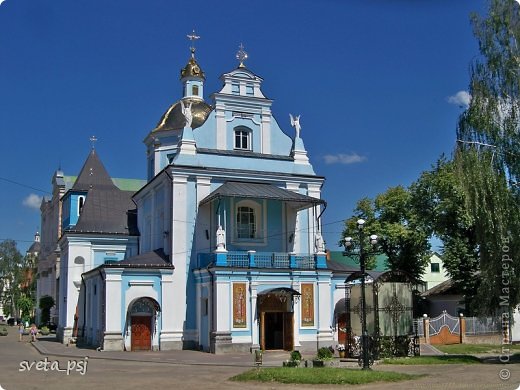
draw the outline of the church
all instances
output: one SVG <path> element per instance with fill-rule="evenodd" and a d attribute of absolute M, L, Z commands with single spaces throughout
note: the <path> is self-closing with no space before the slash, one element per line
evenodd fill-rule
<path fill-rule="evenodd" d="M 180 99 L 168 107 L 156 125 L 145 137 L 147 182 L 131 195 L 116 186 L 93 148 L 73 185 L 62 195 L 61 234 L 59 241 L 59 338 L 64 344 L 79 338 L 104 350 L 150 350 L 193 349 L 216 353 L 278 349 L 315 350 L 317 346 L 330 346 L 336 342 L 337 302 L 344 298 L 345 277 L 355 270 L 327 260 L 320 222 L 326 203 L 320 196 L 325 177 L 317 175 L 310 162 L 302 139 L 300 116 L 288 114 L 280 123 L 271 113 L 272 101 L 262 93 L 263 79 L 246 66 L 247 55 L 242 46 L 237 54 L 238 66 L 221 76 L 222 88 L 211 95 L 209 104 L 204 98 L 205 73 L 198 62 L 193 45 L 188 60 L 180 73 Z"/>

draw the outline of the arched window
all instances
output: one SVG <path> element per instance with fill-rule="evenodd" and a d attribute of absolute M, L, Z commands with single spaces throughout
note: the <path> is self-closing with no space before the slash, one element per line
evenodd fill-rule
<path fill-rule="evenodd" d="M 264 230 L 265 222 L 265 205 L 256 201 L 248 199 L 243 199 L 234 204 L 233 229 L 233 239 L 241 242 L 245 241 L 259 243 L 265 239 L 265 234 Z"/>
<path fill-rule="evenodd" d="M 199 95 L 199 86 L 197 85 L 193 85 L 192 88 L 192 95 L 197 96 Z"/>
<path fill-rule="evenodd" d="M 250 129 L 246 127 L 241 126 L 234 129 L 234 149 L 241 150 L 252 150 L 251 139 L 251 131 Z"/>
<path fill-rule="evenodd" d="M 78 197 L 78 213 L 77 211 L 78 217 L 81 213 L 84 205 L 85 200 L 85 196 L 82 195 Z"/>

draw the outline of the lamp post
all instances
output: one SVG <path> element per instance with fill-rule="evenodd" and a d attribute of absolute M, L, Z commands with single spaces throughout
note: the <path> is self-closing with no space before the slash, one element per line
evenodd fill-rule
<path fill-rule="evenodd" d="M 344 242 L 345 251 L 342 255 L 347 256 L 357 257 L 359 261 L 361 273 L 361 311 L 360 309 L 362 333 L 361 339 L 362 351 L 362 369 L 366 370 L 370 369 L 369 344 L 368 334 L 367 330 L 366 311 L 365 281 L 366 275 L 366 257 L 378 253 L 374 251 L 367 251 L 364 245 L 366 236 L 363 228 L 366 221 L 362 219 L 357 219 L 358 238 L 357 242 L 351 237 L 345 237 Z M 378 239 L 377 235 L 373 234 L 369 236 L 369 242 L 373 248 L 377 243 Z"/>

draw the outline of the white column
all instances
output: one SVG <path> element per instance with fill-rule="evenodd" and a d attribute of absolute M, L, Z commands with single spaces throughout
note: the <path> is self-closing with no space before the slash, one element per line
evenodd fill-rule
<path fill-rule="evenodd" d="M 299 333 L 301 321 L 300 311 L 301 307 L 301 298 L 296 300 L 293 296 L 294 302 L 294 312 L 293 316 L 294 316 L 293 326 L 294 344 L 294 350 L 297 347 L 301 347 Z M 301 286 L 300 282 L 293 282 L 291 287 L 295 290 L 301 293 Z"/>
<path fill-rule="evenodd" d="M 187 298 L 186 294 L 187 278 L 187 264 L 190 254 L 190 248 L 187 247 L 187 232 L 193 229 L 187 220 L 187 182 L 188 176 L 180 175 L 173 176 L 172 191 L 173 216 L 171 240 L 172 240 L 172 262 L 175 267 L 173 278 L 172 300 L 171 305 L 172 309 L 169 315 L 171 318 L 171 335 L 172 341 L 176 341 L 178 349 L 182 348 L 183 334 L 184 325 L 186 320 L 186 312 Z"/>
<path fill-rule="evenodd" d="M 161 312 L 161 330 L 159 344 L 161 350 L 175 349 L 177 346 L 178 337 L 175 333 L 175 318 L 182 313 L 175 312 L 175 302 L 179 297 L 175 297 L 173 282 L 173 270 L 161 270 L 161 299 L 162 303 Z"/>
<path fill-rule="evenodd" d="M 215 108 L 216 116 L 216 145 L 217 149 L 223 150 L 227 149 L 226 119 L 225 116 L 225 105 L 221 103 L 217 103 Z"/>
<path fill-rule="evenodd" d="M 320 346 L 329 345 L 332 343 L 333 337 L 331 325 L 332 325 L 331 321 L 332 317 L 331 312 L 331 291 L 330 274 L 325 280 L 319 280 L 317 288 L 317 296 L 315 299 L 315 306 L 318 306 L 318 342 Z"/>
<path fill-rule="evenodd" d="M 260 345 L 259 344 L 259 321 L 258 317 L 257 296 L 257 287 L 258 283 L 254 282 L 250 282 L 250 299 L 251 311 L 250 309 L 251 317 L 251 322 L 252 346 L 253 349 L 259 349 Z"/>
<path fill-rule="evenodd" d="M 211 238 L 209 241 L 206 236 L 206 230 L 207 230 L 210 238 L 214 236 L 215 232 L 211 231 L 209 205 L 205 205 L 207 207 L 199 208 L 200 202 L 210 194 L 210 185 L 211 181 L 210 177 L 197 176 L 196 180 L 196 193 L 197 201 L 196 199 L 197 208 L 196 231 L 195 244 L 196 252 L 204 252 L 208 253 L 213 250 L 210 246 Z"/>
<path fill-rule="evenodd" d="M 267 108 L 262 108 L 261 119 L 261 153 L 267 154 L 271 154 L 271 141 L 270 137 L 271 129 L 271 111 Z"/>
<path fill-rule="evenodd" d="M 215 331 L 220 332 L 230 332 L 231 328 L 230 324 L 231 314 L 231 306 L 232 302 L 231 293 L 231 284 L 226 281 L 216 281 L 216 295 L 217 299 L 215 300 L 216 310 L 215 317 L 216 321 Z"/>
<path fill-rule="evenodd" d="M 121 307 L 125 307 L 122 298 L 121 285 L 123 268 L 105 268 L 105 317 L 106 315 L 103 349 L 108 351 L 115 350 L 123 350 L 123 333 L 121 327 L 122 322 L 121 313 Z"/>

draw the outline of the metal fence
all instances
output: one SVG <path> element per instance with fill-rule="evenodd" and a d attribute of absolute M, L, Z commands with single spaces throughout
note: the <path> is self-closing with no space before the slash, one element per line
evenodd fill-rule
<path fill-rule="evenodd" d="M 491 317 L 477 318 L 479 317 L 465 317 L 466 329 L 466 335 L 491 334 L 500 333 L 502 324 L 499 318 Z"/>

